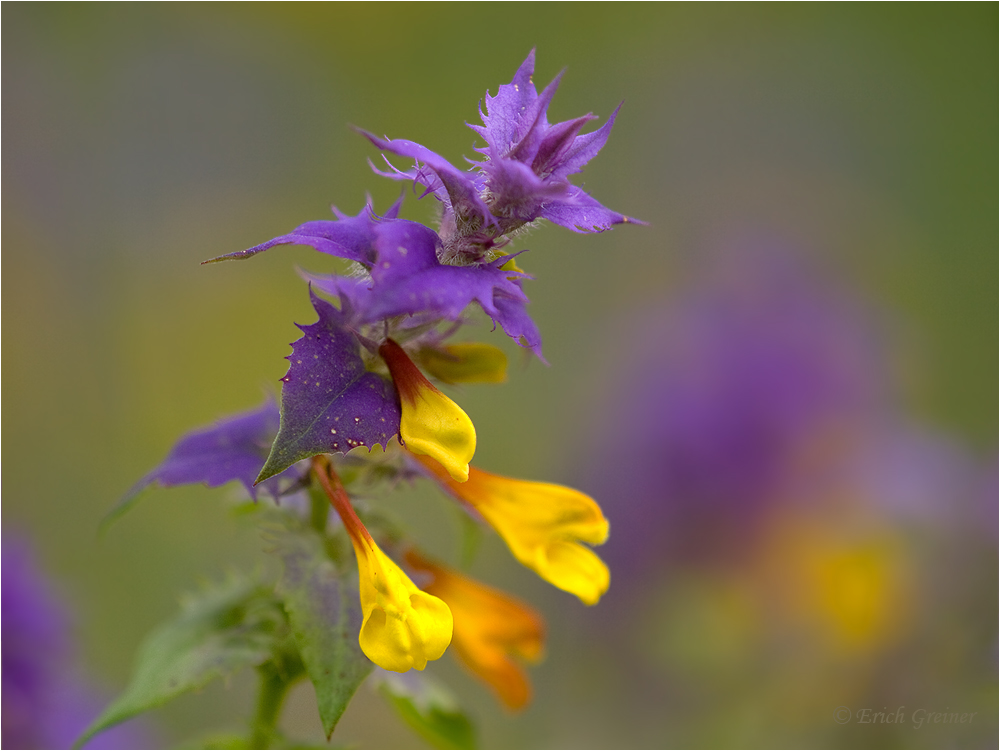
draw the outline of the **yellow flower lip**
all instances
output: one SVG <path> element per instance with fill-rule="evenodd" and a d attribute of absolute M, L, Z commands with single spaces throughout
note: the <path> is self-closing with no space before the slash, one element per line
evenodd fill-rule
<path fill-rule="evenodd" d="M 599 545 L 606 541 L 610 527 L 596 502 L 584 493 L 557 484 L 519 480 L 493 474 L 471 467 L 468 480 L 464 483 L 455 482 L 443 467 L 426 458 L 416 457 L 438 482 L 455 497 L 474 508 L 504 540 L 517 560 L 553 585 L 575 595 L 587 605 L 595 605 L 610 586 L 610 572 L 602 560 L 584 544 Z"/>
<path fill-rule="evenodd" d="M 450 608 L 454 617 L 453 649 L 456 656 L 472 673 L 487 684 L 509 710 L 516 711 L 527 705 L 531 697 L 531 685 L 521 662 L 537 662 L 544 651 L 545 623 L 541 616 L 528 605 L 502 592 L 428 559 L 412 549 L 406 552 L 406 561 L 412 569 L 429 576 L 430 582 L 425 585 L 426 591 L 442 599 Z"/>
<path fill-rule="evenodd" d="M 429 661 L 436 660 L 444 654 L 452 639 L 453 617 L 448 605 L 434 595 L 421 591 L 409 578 L 370 538 L 360 540 L 351 535 L 358 562 L 360 595 L 364 619 L 359 635 L 360 648 L 371 660 L 384 669 L 397 672 L 405 672 L 411 669 L 423 670 Z"/>
<path fill-rule="evenodd" d="M 459 482 L 465 482 L 469 475 L 469 463 L 474 456 L 476 445 L 475 427 L 465 412 L 454 402 L 431 384 L 397 343 L 389 339 L 380 347 L 379 352 L 387 364 L 400 397 L 401 410 L 400 437 L 410 452 L 431 457 L 446 469 L 450 477 Z"/>

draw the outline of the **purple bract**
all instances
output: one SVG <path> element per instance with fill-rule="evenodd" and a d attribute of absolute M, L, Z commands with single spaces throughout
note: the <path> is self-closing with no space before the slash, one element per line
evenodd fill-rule
<path fill-rule="evenodd" d="M 316 288 L 341 298 L 344 322 L 350 325 L 366 324 L 401 315 L 421 315 L 433 319 L 458 320 L 469 305 L 475 302 L 516 341 L 524 337 L 524 344 L 541 356 L 539 332 L 524 309 L 528 301 L 520 286 L 520 279 L 529 277 L 523 273 L 501 269 L 512 257 L 507 256 L 488 262 L 462 266 L 444 265 L 438 259 L 439 236 L 432 230 L 415 222 L 397 220 L 381 222 L 373 227 L 373 258 L 370 264 L 370 279 L 306 275 Z"/>
<path fill-rule="evenodd" d="M 323 253 L 369 265 L 373 262 L 375 255 L 375 228 L 380 221 L 397 218 L 401 203 L 401 198 L 392 205 L 382 218 L 374 214 L 370 196 L 364 208 L 355 216 L 348 216 L 335 207 L 331 207 L 338 220 L 320 220 L 308 222 L 298 227 L 290 233 L 275 238 L 251 248 L 217 257 L 205 262 L 210 263 L 226 260 L 237 260 L 247 258 L 278 245 L 287 244 L 307 245 Z"/>
<path fill-rule="evenodd" d="M 266 462 L 257 479 L 258 484 L 277 475 L 299 460 L 323 453 L 346 452 L 359 446 L 385 445 L 399 430 L 400 411 L 395 390 L 390 381 L 366 369 L 359 351 L 359 343 L 354 334 L 343 326 L 342 314 L 335 307 L 311 294 L 312 304 L 319 317 L 318 323 L 299 327 L 305 335 L 294 343 L 288 372 L 282 379 L 281 424 Z"/>
<path fill-rule="evenodd" d="M 477 150 L 487 158 L 474 164 L 473 171 L 461 171 L 439 155 L 414 142 L 398 139 L 384 139 L 360 130 L 379 149 L 416 160 L 414 168 L 403 172 L 390 165 L 391 171 L 378 173 L 393 179 L 413 180 L 445 205 L 439 232 L 444 243 L 443 258 L 482 259 L 492 248 L 507 242 L 505 235 L 537 219 L 546 219 L 577 232 L 599 232 L 625 222 L 642 223 L 609 209 L 566 179 L 580 170 L 605 145 L 619 109 L 599 130 L 579 136 L 580 129 L 595 116 L 590 114 L 554 125 L 547 123 L 546 111 L 561 78 L 557 77 L 539 96 L 532 81 L 534 58 L 533 50 L 518 70 L 510 84 L 500 85 L 497 96 L 486 95 L 487 114 L 480 113 L 484 126 L 471 126 L 488 144 Z"/>
<path fill-rule="evenodd" d="M 271 398 L 266 403 L 254 410 L 221 420 L 212 427 L 191 432 L 180 439 L 163 462 L 139 481 L 125 496 L 113 514 L 120 513 L 141 491 L 155 481 L 166 487 L 185 484 L 203 483 L 210 487 L 219 486 L 238 479 L 256 501 L 255 480 L 269 453 L 271 445 L 278 431 L 280 417 L 278 407 Z M 298 482 L 294 472 L 289 471 L 280 477 L 274 477 L 262 486 L 275 498 Z"/>

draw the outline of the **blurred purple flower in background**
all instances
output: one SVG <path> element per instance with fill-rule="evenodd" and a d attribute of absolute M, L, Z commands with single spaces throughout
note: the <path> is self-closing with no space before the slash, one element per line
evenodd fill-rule
<path fill-rule="evenodd" d="M 790 257 L 771 253 L 754 253 L 738 262 L 728 258 L 711 278 L 667 306 L 641 312 L 631 341 L 639 344 L 616 378 L 615 398 L 607 403 L 590 434 L 617 440 L 601 442 L 602 461 L 590 464 L 588 491 L 607 502 L 615 534 L 605 550 L 622 573 L 642 571 L 657 562 L 724 557 L 740 553 L 776 501 L 796 492 L 805 503 L 817 488 L 795 487 L 804 481 L 814 485 L 826 481 L 822 473 L 806 476 L 805 467 L 820 452 L 828 464 L 836 464 L 850 437 L 881 418 L 883 387 L 876 339 L 858 312 L 808 275 Z"/>
<path fill-rule="evenodd" d="M 70 635 L 70 616 L 56 598 L 48 582 L 36 568 L 30 546 L 22 539 L 5 533 L 2 545 L 2 742 L 4 748 L 35 749 L 69 748 L 76 738 L 100 709 L 105 697 L 79 676 Z M 133 724 L 116 728 L 103 734 L 87 746 L 111 749 L 147 748 L 148 738 Z"/>
<path fill-rule="evenodd" d="M 604 399 L 581 434 L 593 437 L 579 469 L 582 487 L 602 503 L 614 531 L 604 549 L 616 580 L 605 627 L 632 651 L 632 667 L 658 686 L 648 694 L 683 696 L 670 718 L 678 743 L 751 744 L 780 732 L 791 746 L 828 735 L 827 709 L 855 702 L 981 706 L 980 689 L 995 683 L 995 642 L 995 578 L 983 562 L 996 560 L 996 479 L 958 446 L 912 424 L 893 393 L 887 341 L 870 310 L 787 253 L 753 247 L 717 257 L 712 273 L 694 277 L 670 303 L 631 314 L 618 359 L 611 360 Z M 635 723 L 664 723 L 660 704 L 637 716 Z M 706 734 L 707 723 L 720 723 L 718 734 Z M 631 610 L 642 617 L 623 619 L 615 616 Z"/>

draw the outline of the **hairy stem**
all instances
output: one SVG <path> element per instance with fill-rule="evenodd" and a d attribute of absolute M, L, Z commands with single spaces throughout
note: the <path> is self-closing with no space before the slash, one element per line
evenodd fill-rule
<path fill-rule="evenodd" d="M 265 749 L 271 747 L 281 709 L 291 683 L 284 674 L 270 662 L 258 668 L 260 679 L 259 690 L 255 714 L 251 722 L 250 747 L 256 749 Z"/>

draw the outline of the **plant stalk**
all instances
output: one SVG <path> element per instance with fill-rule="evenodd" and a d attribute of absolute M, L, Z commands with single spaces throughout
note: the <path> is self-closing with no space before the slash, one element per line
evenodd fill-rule
<path fill-rule="evenodd" d="M 257 749 L 266 749 L 271 747 L 276 732 L 276 728 L 282 706 L 291 683 L 273 664 L 269 663 L 258 668 L 260 679 L 259 689 L 255 714 L 251 722 L 250 748 Z"/>

